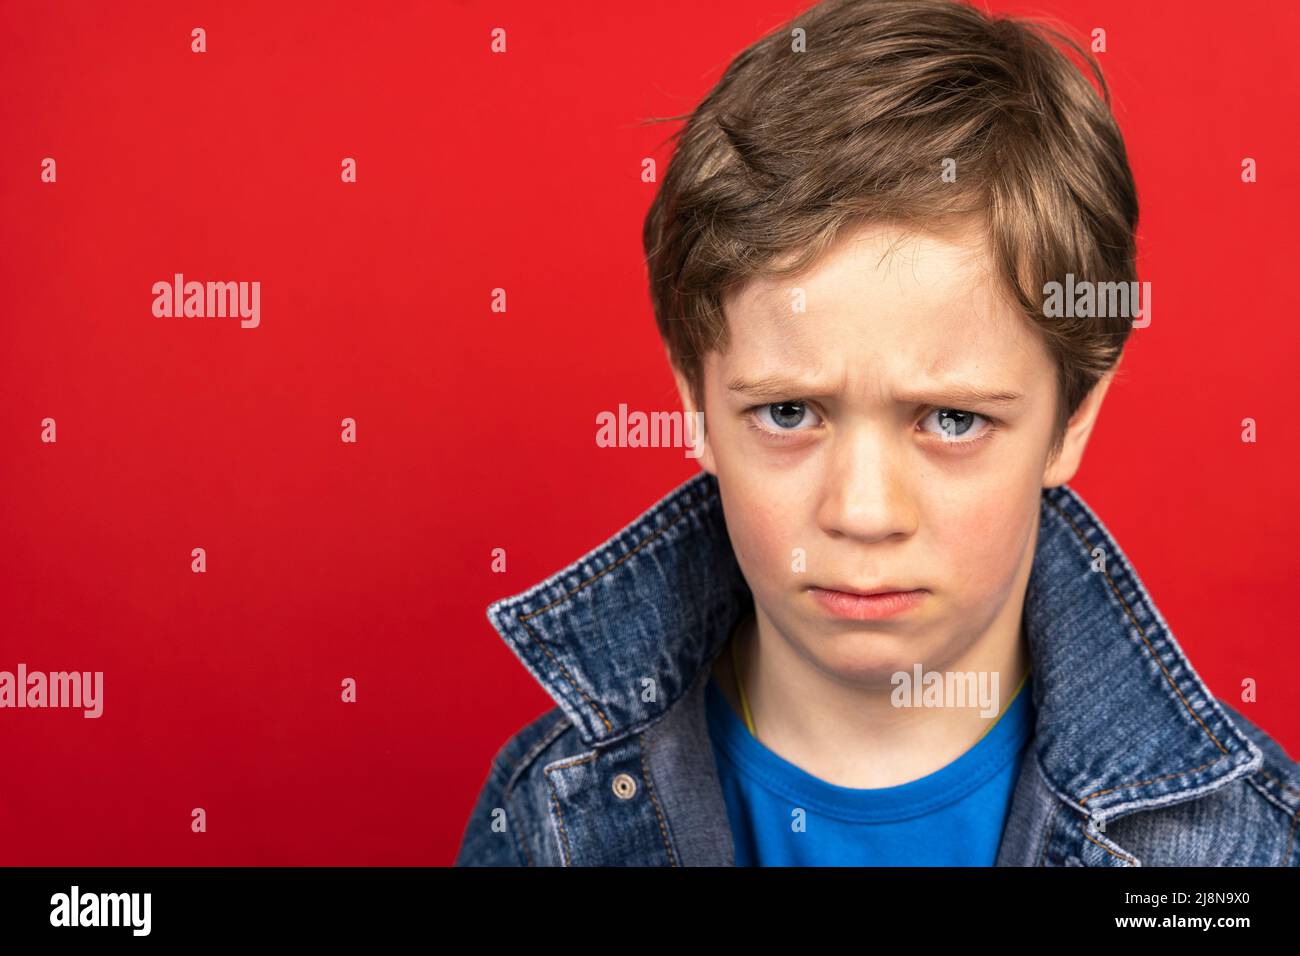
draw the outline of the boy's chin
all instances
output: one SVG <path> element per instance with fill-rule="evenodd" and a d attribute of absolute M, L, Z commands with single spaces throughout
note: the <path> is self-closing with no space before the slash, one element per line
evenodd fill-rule
<path fill-rule="evenodd" d="M 896 675 L 904 672 L 910 676 L 918 663 L 925 670 L 930 669 L 925 662 L 932 656 L 900 634 L 860 633 L 852 635 L 840 635 L 825 642 L 806 647 L 804 652 L 814 659 L 822 670 L 844 683 L 859 686 L 865 689 L 890 690 L 897 684 Z"/>

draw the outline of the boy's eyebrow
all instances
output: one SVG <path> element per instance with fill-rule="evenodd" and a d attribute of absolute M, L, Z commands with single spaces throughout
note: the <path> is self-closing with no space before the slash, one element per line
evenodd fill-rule
<path fill-rule="evenodd" d="M 1023 393 L 1008 389 L 986 388 L 977 384 L 953 380 L 949 381 L 937 381 L 898 396 L 901 400 L 920 402 L 939 400 L 975 404 L 1006 405 L 1024 398 Z M 728 382 L 728 390 L 748 395 L 753 398 L 782 398 L 790 400 L 807 397 L 817 397 L 829 394 L 829 391 L 777 375 L 750 380 L 739 377 Z"/>

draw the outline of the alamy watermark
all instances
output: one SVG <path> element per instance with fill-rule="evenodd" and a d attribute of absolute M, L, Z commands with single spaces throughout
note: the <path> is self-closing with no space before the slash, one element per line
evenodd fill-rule
<path fill-rule="evenodd" d="M 620 403 L 617 412 L 603 411 L 596 414 L 596 443 L 598 447 L 683 447 L 686 457 L 697 458 L 701 456 L 705 431 L 704 414 L 698 411 L 689 415 L 680 411 L 655 412 L 629 411 L 626 403 Z"/>
<path fill-rule="evenodd" d="M 1125 317 L 1133 319 L 1132 328 L 1144 328 L 1150 325 L 1152 317 L 1151 286 L 1150 281 L 1136 282 L 1093 282 L 1089 280 L 1076 280 L 1073 274 L 1067 274 L 1065 283 L 1050 281 L 1043 286 L 1044 303 L 1043 315 L 1050 318 L 1072 317 Z"/>
<path fill-rule="evenodd" d="M 84 718 L 99 718 L 103 710 L 103 672 L 29 672 L 25 663 L 18 663 L 16 673 L 0 670 L 0 708 L 82 708 Z"/>
<path fill-rule="evenodd" d="M 151 892 L 115 893 L 82 893 L 78 885 L 72 885 L 69 893 L 56 893 L 51 898 L 50 925 L 56 927 L 130 927 L 134 936 L 148 936 L 151 931 Z"/>
<path fill-rule="evenodd" d="M 956 708 L 979 707 L 983 717 L 995 717 L 1000 711 L 999 676 L 998 671 L 956 672 L 924 671 L 919 663 L 914 665 L 913 672 L 902 671 L 892 674 L 891 681 L 895 686 L 891 694 L 891 704 L 895 707 L 935 707 Z"/>
<path fill-rule="evenodd" d="M 154 283 L 151 290 L 155 296 L 152 309 L 154 317 L 239 317 L 241 328 L 256 328 L 260 323 L 260 281 L 216 282 L 185 281 L 183 274 L 175 273 L 171 282 L 163 280 Z"/>

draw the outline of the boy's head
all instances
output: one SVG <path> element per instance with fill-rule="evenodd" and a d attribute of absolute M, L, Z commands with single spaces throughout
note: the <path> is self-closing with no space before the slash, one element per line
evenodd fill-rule
<path fill-rule="evenodd" d="M 1136 192 L 1103 80 L 1087 54 L 1063 36 L 942 0 L 828 0 L 742 52 L 689 119 L 646 220 L 644 237 L 655 313 L 687 410 L 705 412 L 701 466 L 718 476 L 732 543 L 760 607 L 785 634 L 810 634 L 831 625 L 808 596 L 807 589 L 925 588 L 927 600 L 885 627 L 911 645 L 871 645 L 880 665 L 957 654 L 992 626 L 1027 580 L 1042 488 L 1071 480 L 1132 325 L 1131 316 L 1050 318 L 1043 313 L 1043 288 L 1051 281 L 1134 282 Z M 1063 45 L 1092 69 L 1101 95 L 1052 41 Z M 923 633 L 936 644 L 914 646 Z"/>

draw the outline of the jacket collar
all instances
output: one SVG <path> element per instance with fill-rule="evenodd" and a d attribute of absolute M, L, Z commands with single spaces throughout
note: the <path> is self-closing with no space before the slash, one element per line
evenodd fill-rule
<path fill-rule="evenodd" d="M 1197 675 L 1118 544 L 1075 490 L 1063 485 L 1042 492 L 1039 533 L 1025 600 L 1025 626 L 1033 664 L 1031 682 L 1036 711 L 1035 756 L 1054 793 L 1101 821 L 1199 796 L 1259 767 L 1263 755 L 1235 726 Z M 524 592 L 493 603 L 487 612 L 492 625 L 592 747 L 609 744 L 656 722 L 686 693 L 703 667 L 709 666 L 753 598 L 732 552 L 715 477 L 703 472 L 684 482 L 603 544 Z"/>

